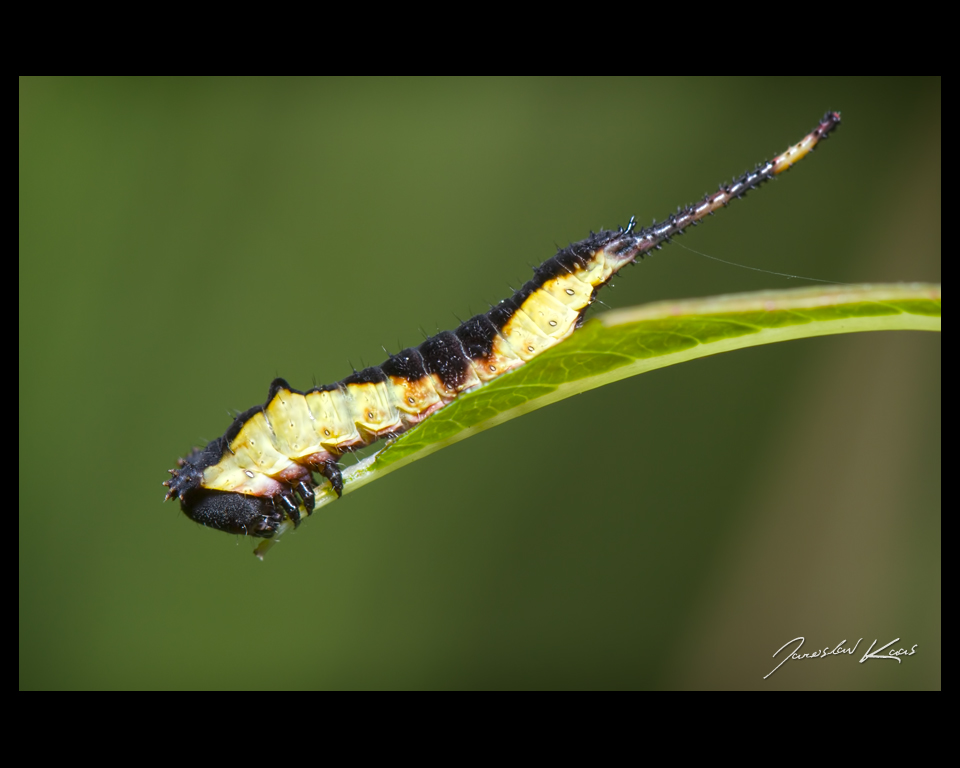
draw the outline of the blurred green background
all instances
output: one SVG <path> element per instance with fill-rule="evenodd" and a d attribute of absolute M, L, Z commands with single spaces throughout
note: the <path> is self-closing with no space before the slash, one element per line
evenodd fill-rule
<path fill-rule="evenodd" d="M 260 403 L 276 374 L 303 388 L 335 380 L 421 338 L 505 296 L 556 248 L 595 229 L 661 217 L 803 137 L 827 109 L 841 109 L 844 122 L 833 139 L 796 169 L 688 234 L 684 245 L 760 268 L 849 282 L 941 280 L 941 81 L 931 80 L 19 80 L 19 688 L 939 688 L 941 684 L 940 334 L 886 333 L 806 340 L 714 357 L 629 379 L 532 413 L 407 467 L 326 508 L 257 562 L 250 542 L 196 526 L 162 498 L 165 472 L 184 451 L 223 432 L 233 410 Z M 602 298 L 609 306 L 799 285 L 793 281 L 721 265 L 672 246 L 623 276 Z M 904 663 L 838 658 L 788 663 L 766 682 L 774 650 L 801 635 L 809 650 L 859 638 L 919 647 Z"/>

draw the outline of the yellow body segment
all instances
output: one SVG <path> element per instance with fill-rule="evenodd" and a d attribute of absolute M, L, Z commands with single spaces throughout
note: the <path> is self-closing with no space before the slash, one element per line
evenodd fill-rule
<path fill-rule="evenodd" d="M 313 415 L 307 405 L 306 399 L 302 394 L 281 389 L 266 407 L 265 412 L 276 439 L 277 450 L 291 458 L 296 459 L 316 453 L 320 448 Z"/>
<path fill-rule="evenodd" d="M 777 175 L 782 172 L 788 169 L 797 162 L 805 157 L 813 149 L 821 138 L 814 133 L 807 136 L 802 140 L 788 149 L 774 160 L 773 175 Z"/>
<path fill-rule="evenodd" d="M 556 299 L 550 292 L 541 289 L 529 298 L 524 304 L 523 310 L 544 335 L 555 340 L 566 338 L 575 326 L 580 313 Z"/>
<path fill-rule="evenodd" d="M 353 396 L 353 400 L 350 404 L 355 425 L 364 438 L 364 443 L 373 442 L 381 436 L 399 431 L 402 425 L 400 415 L 389 394 L 385 383 L 352 384 L 344 397 Z"/>
<path fill-rule="evenodd" d="M 524 301 L 520 308 L 503 328 L 502 335 L 520 358 L 525 362 L 535 357 L 566 338 L 574 331 L 581 312 L 591 303 L 595 287 L 603 284 L 615 270 L 605 257 L 604 251 L 600 250 L 594 253 L 588 265 L 574 273 L 562 275 L 547 281 Z"/>
<path fill-rule="evenodd" d="M 499 336 L 493 340 L 493 350 L 490 356 L 483 362 L 484 375 L 488 376 L 488 380 L 497 377 L 522 365 L 524 361 L 517 353 L 511 344 L 503 338 Z"/>
<path fill-rule="evenodd" d="M 401 377 L 390 377 L 388 383 L 395 408 L 401 413 L 401 417 L 409 424 L 419 423 L 426 413 L 432 413 L 442 402 L 441 398 L 432 384 L 432 380 L 426 377 L 413 381 L 408 380 Z"/>
<path fill-rule="evenodd" d="M 310 392 L 305 395 L 306 402 L 315 419 L 314 423 L 319 443 L 323 449 L 339 454 L 343 452 L 341 446 L 346 447 L 354 445 L 360 440 L 360 434 L 354 422 L 349 419 L 351 413 L 340 389 L 335 389 L 330 391 Z"/>
<path fill-rule="evenodd" d="M 293 461 L 276 449 L 271 428 L 261 412 L 248 419 L 229 446 L 230 450 L 218 464 L 207 468 L 204 472 L 204 487 L 211 489 L 263 495 L 265 491 L 275 492 L 277 482 L 271 479 L 293 465 Z"/>
<path fill-rule="evenodd" d="M 591 283 L 586 282 L 576 274 L 565 274 L 544 283 L 539 292 L 543 292 L 548 294 L 559 303 L 571 310 L 575 315 L 574 322 L 580 311 L 587 306 L 589 306 L 594 287 Z"/>
<path fill-rule="evenodd" d="M 555 341 L 541 331 L 537 325 L 530 318 L 525 309 L 521 308 L 517 311 L 506 325 L 502 329 L 503 336 L 518 356 L 525 362 L 533 358 L 553 345 Z M 538 303 L 536 293 L 527 299 L 523 306 L 535 311 Z"/>
<path fill-rule="evenodd" d="M 594 289 L 604 285 L 623 264 L 633 260 L 632 254 L 628 259 L 618 259 L 604 250 L 598 250 L 593 256 L 588 266 L 577 273 L 577 277 L 584 283 Z"/>

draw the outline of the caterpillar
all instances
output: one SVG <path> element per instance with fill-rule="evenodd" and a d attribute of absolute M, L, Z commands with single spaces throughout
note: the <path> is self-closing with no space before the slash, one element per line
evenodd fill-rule
<path fill-rule="evenodd" d="M 314 508 L 317 473 L 340 495 L 344 487 L 338 460 L 344 454 L 411 429 L 461 395 L 506 374 L 569 337 L 582 323 L 599 290 L 622 268 L 670 241 L 672 237 L 794 165 L 840 124 L 839 112 L 827 112 L 814 130 L 790 148 L 691 205 L 650 226 L 638 228 L 633 217 L 625 227 L 598 232 L 561 250 L 534 270 L 534 277 L 488 312 L 469 319 L 452 331 L 444 331 L 390 357 L 383 364 L 358 371 L 338 382 L 299 392 L 279 377 L 270 384 L 267 401 L 238 415 L 223 435 L 179 460 L 168 481 L 165 499 L 178 498 L 184 515 L 196 522 L 221 531 L 270 539 L 286 517 L 299 526 L 301 504 L 308 515 Z"/>

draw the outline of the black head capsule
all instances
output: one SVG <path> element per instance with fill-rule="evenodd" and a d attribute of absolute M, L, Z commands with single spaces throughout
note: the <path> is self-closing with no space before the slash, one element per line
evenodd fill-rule
<path fill-rule="evenodd" d="M 218 437 L 203 448 L 197 448 L 186 458 L 178 460 L 176 469 L 168 470 L 173 477 L 163 484 L 169 489 L 165 499 L 178 498 L 183 512 L 190 519 L 200 524 L 226 532 L 263 538 L 272 537 L 285 517 L 283 510 L 275 505 L 273 499 L 230 492 L 211 490 L 202 487 L 204 469 L 217 463 L 223 455 L 227 440 Z"/>

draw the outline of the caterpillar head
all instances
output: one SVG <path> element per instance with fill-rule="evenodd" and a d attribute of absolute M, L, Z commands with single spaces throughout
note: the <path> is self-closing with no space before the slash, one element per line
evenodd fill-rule
<path fill-rule="evenodd" d="M 271 538 L 284 518 L 284 514 L 275 504 L 272 498 L 209 489 L 202 487 L 204 469 L 220 461 L 223 451 L 223 438 L 218 438 L 202 449 L 196 448 L 188 457 L 178 460 L 176 468 L 168 471 L 173 477 L 162 484 L 169 489 L 164 499 L 179 498 L 182 512 L 189 518 L 200 524 L 226 532 L 263 538 Z"/>

